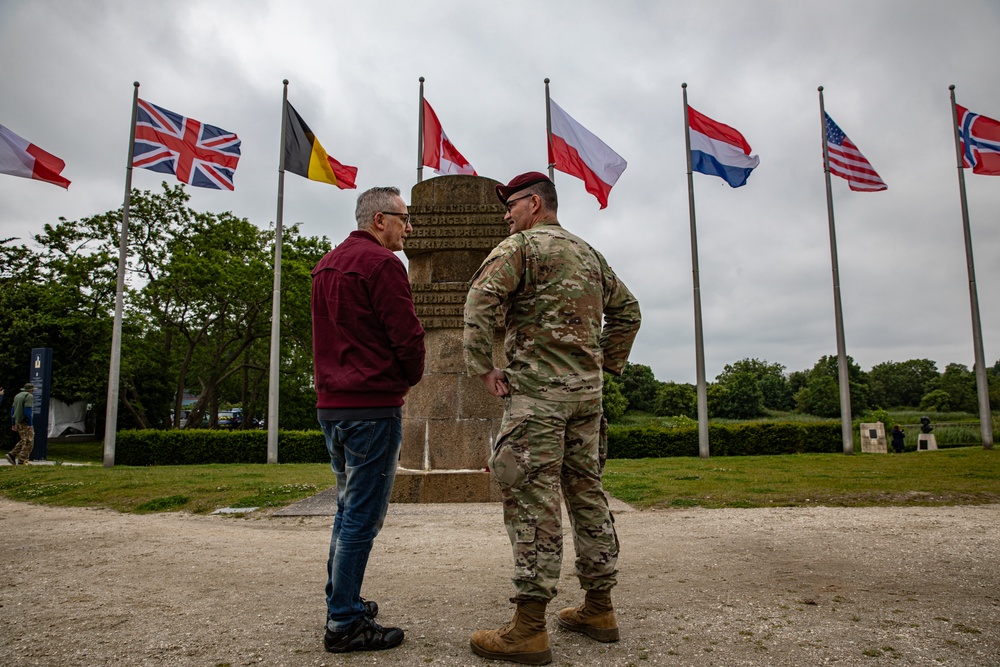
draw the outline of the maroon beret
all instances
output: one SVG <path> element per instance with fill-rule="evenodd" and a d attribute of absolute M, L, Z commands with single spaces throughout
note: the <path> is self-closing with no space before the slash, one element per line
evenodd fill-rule
<path fill-rule="evenodd" d="M 496 192 L 498 197 L 503 204 L 506 204 L 509 198 L 515 193 L 541 182 L 552 182 L 547 176 L 539 172 L 527 172 L 513 178 L 506 186 L 500 185 L 496 185 Z"/>

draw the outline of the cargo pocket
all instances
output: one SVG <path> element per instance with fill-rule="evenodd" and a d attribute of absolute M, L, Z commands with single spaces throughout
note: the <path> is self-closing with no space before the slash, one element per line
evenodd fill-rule
<path fill-rule="evenodd" d="M 536 578 L 537 551 L 536 544 L 536 525 L 533 521 L 516 523 L 514 527 L 515 539 L 515 578 Z"/>
<path fill-rule="evenodd" d="M 502 487 L 507 488 L 514 488 L 524 481 L 526 474 L 524 468 L 527 463 L 526 457 L 518 454 L 515 447 L 525 436 L 526 423 L 526 417 L 521 417 L 509 421 L 498 435 L 489 460 L 489 466 L 492 473 Z"/>

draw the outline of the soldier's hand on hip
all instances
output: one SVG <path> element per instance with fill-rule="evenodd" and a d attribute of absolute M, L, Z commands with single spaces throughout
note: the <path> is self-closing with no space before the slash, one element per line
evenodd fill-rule
<path fill-rule="evenodd" d="M 495 368 L 490 371 L 480 376 L 490 394 L 496 397 L 502 397 L 507 396 L 510 392 L 506 376 L 502 370 Z"/>

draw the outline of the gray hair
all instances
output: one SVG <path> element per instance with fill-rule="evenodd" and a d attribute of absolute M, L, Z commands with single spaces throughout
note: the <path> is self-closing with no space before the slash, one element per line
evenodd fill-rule
<path fill-rule="evenodd" d="M 397 187 L 386 186 L 372 188 L 359 195 L 355 213 L 358 229 L 366 229 L 373 223 L 374 215 L 378 212 L 391 209 L 395 204 L 394 199 L 400 196 L 400 191 Z"/>
<path fill-rule="evenodd" d="M 520 192 L 524 193 L 520 196 L 538 195 L 541 200 L 544 209 L 553 214 L 557 213 L 558 205 L 558 199 L 556 189 L 553 183 L 549 181 L 542 181 L 528 187 Z"/>

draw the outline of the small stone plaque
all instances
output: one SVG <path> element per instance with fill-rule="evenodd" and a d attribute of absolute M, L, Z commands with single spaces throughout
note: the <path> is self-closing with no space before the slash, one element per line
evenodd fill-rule
<path fill-rule="evenodd" d="M 887 444 L 883 422 L 876 422 L 874 423 L 862 423 L 860 429 L 862 452 L 867 453 L 887 453 Z"/>

